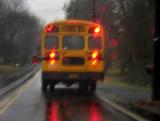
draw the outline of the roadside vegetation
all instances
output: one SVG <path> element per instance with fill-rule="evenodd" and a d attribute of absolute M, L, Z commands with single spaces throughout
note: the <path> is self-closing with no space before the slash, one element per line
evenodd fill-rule
<path fill-rule="evenodd" d="M 154 26 L 154 1 L 148 0 L 95 0 L 96 8 L 96 21 L 102 24 L 107 32 L 105 32 L 106 38 L 106 66 L 107 74 L 111 74 L 108 70 L 116 71 L 114 70 L 119 70 L 117 75 L 125 77 L 125 81 L 129 84 L 133 85 L 144 86 L 151 85 L 151 81 L 152 79 L 151 75 L 148 75 L 145 70 L 145 66 L 153 62 L 153 46 Z M 93 21 L 93 0 L 71 0 L 70 4 L 65 4 L 64 8 L 67 14 L 67 19 L 76 19 L 89 20 Z"/>
<path fill-rule="evenodd" d="M 26 5 L 25 0 L 0 0 L 0 88 L 1 88 L 6 85 L 15 81 L 23 75 L 33 70 L 36 66 L 32 65 L 32 61 L 31 60 L 33 56 L 38 50 L 37 50 L 40 44 L 40 35 L 42 23 L 33 15 L 29 12 L 27 7 L 24 5 Z"/>

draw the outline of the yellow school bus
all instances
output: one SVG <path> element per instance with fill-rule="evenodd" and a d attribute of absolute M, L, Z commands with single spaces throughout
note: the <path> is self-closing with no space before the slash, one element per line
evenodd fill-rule
<path fill-rule="evenodd" d="M 105 65 L 104 56 L 105 44 L 104 31 L 103 27 L 99 24 L 93 22 L 80 20 L 64 20 L 66 21 L 55 22 L 47 24 L 44 28 L 42 34 L 42 46 L 41 50 L 42 58 L 41 68 L 42 72 L 42 91 L 46 91 L 49 85 L 53 87 L 54 89 L 55 84 L 62 82 L 63 83 L 67 86 L 71 86 L 72 84 L 77 83 L 79 84 L 79 90 L 83 92 L 89 92 L 93 93 L 95 91 L 96 87 L 96 81 L 101 80 L 103 80 L 104 76 L 104 69 Z"/>

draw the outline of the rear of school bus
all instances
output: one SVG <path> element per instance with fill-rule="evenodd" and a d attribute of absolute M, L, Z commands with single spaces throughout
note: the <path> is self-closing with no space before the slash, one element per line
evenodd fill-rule
<path fill-rule="evenodd" d="M 64 21 L 55 23 L 51 23 L 46 26 L 45 27 L 42 36 L 42 62 L 41 66 L 42 70 L 42 90 L 46 91 L 49 85 L 50 85 L 53 89 L 55 84 L 62 82 L 68 86 L 69 86 L 75 83 L 79 83 L 79 88 L 81 91 L 90 92 L 94 92 L 96 88 L 96 81 L 99 80 L 103 80 L 104 66 L 105 62 L 104 61 L 104 34 L 102 26 L 98 24 L 92 22 L 76 20 L 68 20 Z"/>

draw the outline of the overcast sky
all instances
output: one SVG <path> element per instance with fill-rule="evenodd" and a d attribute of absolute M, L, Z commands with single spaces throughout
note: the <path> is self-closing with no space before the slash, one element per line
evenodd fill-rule
<path fill-rule="evenodd" d="M 45 22 L 50 22 L 56 20 L 61 20 L 65 19 L 65 11 L 63 11 L 63 7 L 65 3 L 69 3 L 70 0 L 27 0 L 27 5 L 30 11 L 36 15 L 36 16 L 40 17 L 40 19 L 47 21 Z"/>

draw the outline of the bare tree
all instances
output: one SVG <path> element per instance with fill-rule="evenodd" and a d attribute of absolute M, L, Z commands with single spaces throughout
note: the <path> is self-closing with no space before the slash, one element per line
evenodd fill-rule
<path fill-rule="evenodd" d="M 0 58 L 3 58 L 5 64 L 6 63 L 26 63 L 29 61 L 30 61 L 31 56 L 33 55 L 36 47 L 35 42 L 35 38 L 38 36 L 40 36 L 41 25 L 37 18 L 29 13 L 26 8 L 23 0 L 3 0 L 1 1 L 0 2 L 0 13 L 2 13 L 0 19 L 0 36 Z"/>
<path fill-rule="evenodd" d="M 106 34 L 106 62 L 110 64 L 106 67 L 109 68 L 109 66 L 113 61 L 111 57 L 113 52 L 117 52 L 118 58 L 114 61 L 118 64 L 121 71 L 123 73 L 125 72 L 126 75 L 130 81 L 130 83 L 138 84 L 139 85 L 143 85 L 147 83 L 148 77 L 145 72 L 145 65 L 152 62 L 153 58 L 153 42 L 152 44 L 153 31 L 152 33 L 154 22 L 154 2 L 150 0 L 109 0 L 103 1 L 105 0 L 99 0 L 101 1 L 96 0 L 96 16 L 97 22 L 100 22 L 104 27 L 106 31 L 105 36 Z M 92 20 L 92 12 L 93 14 L 92 7 L 93 7 L 92 0 L 81 0 L 83 1 L 75 0 L 71 0 L 71 2 L 68 6 L 67 8 L 65 5 L 68 19 L 72 18 L 88 20 Z M 109 46 L 111 43 L 114 38 L 118 41 L 118 45 L 116 48 L 112 48 Z"/>

